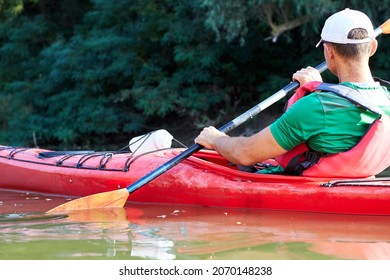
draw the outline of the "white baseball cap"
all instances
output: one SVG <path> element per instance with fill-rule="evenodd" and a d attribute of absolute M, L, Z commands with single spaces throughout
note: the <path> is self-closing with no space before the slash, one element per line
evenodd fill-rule
<path fill-rule="evenodd" d="M 371 42 L 375 38 L 374 29 L 372 23 L 368 16 L 360 11 L 354 10 L 348 8 L 344 10 L 336 13 L 331 16 L 326 20 L 323 28 L 321 34 L 321 40 L 317 43 L 316 47 L 318 47 L 322 41 L 343 44 L 355 44 Z M 365 29 L 368 33 L 368 37 L 363 39 L 349 39 L 348 35 L 351 30 L 357 28 L 361 28 Z"/>

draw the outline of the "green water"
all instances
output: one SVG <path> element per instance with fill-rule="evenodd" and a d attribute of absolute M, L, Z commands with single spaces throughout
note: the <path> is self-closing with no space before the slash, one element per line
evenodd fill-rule
<path fill-rule="evenodd" d="M 390 260 L 390 217 L 382 216 L 363 216 L 283 212 L 173 205 L 169 206 L 157 205 L 127 204 L 125 208 L 102 210 L 82 211 L 65 215 L 46 215 L 46 211 L 64 202 L 65 198 L 0 190 L 0 260 L 7 260 L 195 260 L 232 260 L 237 259 L 260 260 L 294 260 L 385 259 Z"/>

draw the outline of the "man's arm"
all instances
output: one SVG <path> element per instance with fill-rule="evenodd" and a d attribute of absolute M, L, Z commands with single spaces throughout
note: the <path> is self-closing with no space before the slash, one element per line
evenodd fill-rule
<path fill-rule="evenodd" d="M 273 158 L 286 152 L 276 141 L 271 132 L 269 127 L 249 137 L 230 137 L 213 127 L 206 127 L 195 140 L 195 142 L 207 148 L 216 150 L 220 154 L 229 161 L 235 164 L 243 165 L 247 166 L 253 164 L 269 159 Z"/>

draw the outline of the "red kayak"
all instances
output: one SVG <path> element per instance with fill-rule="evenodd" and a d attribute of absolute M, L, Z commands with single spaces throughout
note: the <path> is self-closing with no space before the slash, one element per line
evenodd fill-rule
<path fill-rule="evenodd" d="M 128 200 L 136 202 L 174 204 L 185 204 L 205 206 L 283 210 L 334 213 L 378 215 L 390 215 L 390 178 L 349 179 L 345 178 L 315 178 L 309 177 L 259 174 L 240 171 L 215 152 L 205 150 L 196 153 L 130 195 Z M 146 175 L 179 154 L 182 149 L 168 149 L 136 155 L 130 152 L 59 151 L 55 151 L 33 148 L 18 148 L 0 145 L 0 188 L 78 197 L 124 188 Z"/>

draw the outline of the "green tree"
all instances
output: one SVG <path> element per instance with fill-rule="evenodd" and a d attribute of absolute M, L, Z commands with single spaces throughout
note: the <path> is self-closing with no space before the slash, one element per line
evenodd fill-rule
<path fill-rule="evenodd" d="M 190 141 L 196 134 L 195 130 L 207 124 L 220 125 L 268 96 L 289 82 L 291 74 L 299 68 L 323 62 L 323 53 L 314 47 L 319 38 L 320 29 L 326 17 L 338 10 L 348 7 L 365 10 L 377 26 L 389 17 L 389 1 L 333 1 L 323 0 L 315 2 L 300 0 L 225 0 L 120 0 L 116 1 L 96 0 L 0 0 L 0 129 L 0 143 L 15 145 L 59 145 L 65 148 L 121 145 L 134 135 L 161 128 L 170 128 L 185 132 Z M 387 79 L 390 60 L 388 39 L 381 38 L 379 53 L 373 60 L 374 74 Z M 262 126 L 256 120 L 255 127 Z"/>

